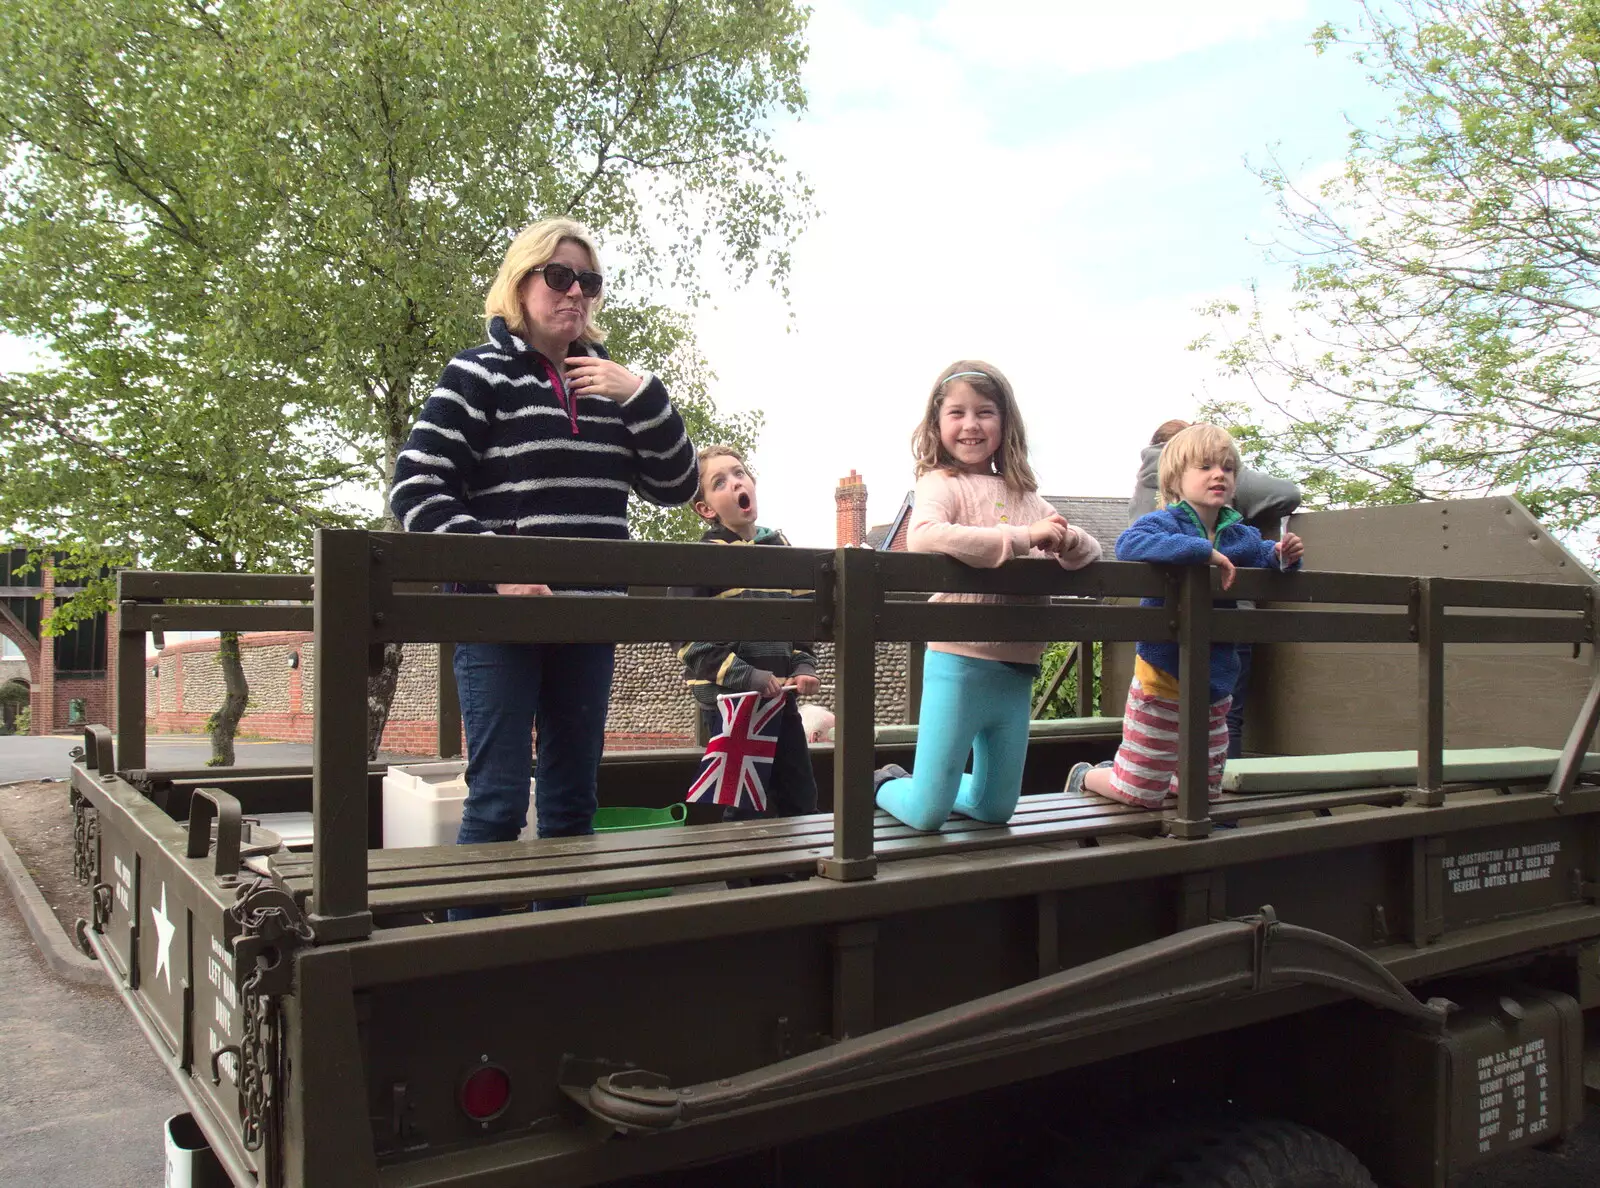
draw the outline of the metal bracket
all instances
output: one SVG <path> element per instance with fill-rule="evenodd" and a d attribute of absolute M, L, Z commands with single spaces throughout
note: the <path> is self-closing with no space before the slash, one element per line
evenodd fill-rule
<path fill-rule="evenodd" d="M 104 926 L 110 919 L 113 892 L 111 885 L 103 882 L 96 882 L 91 890 L 91 904 L 92 918 L 91 925 L 94 931 L 103 932 Z"/>
<path fill-rule="evenodd" d="M 231 941 L 244 1016 L 243 1036 L 237 1048 L 226 1048 L 214 1054 L 210 1065 L 214 1085 L 221 1082 L 220 1057 L 232 1053 L 239 1062 L 239 1107 L 243 1144 L 248 1151 L 260 1150 L 269 1131 L 278 1132 L 284 1053 L 280 999 L 293 989 L 293 952 L 315 940 L 291 894 L 268 878 L 256 877 L 241 886 L 235 903 L 227 911 L 228 920 L 238 931 Z"/>
<path fill-rule="evenodd" d="M 1589 689 L 1570 730 L 1555 769 L 1552 773 L 1546 789 L 1558 809 L 1562 807 L 1567 796 L 1576 784 L 1588 746 L 1600 721 L 1600 667 L 1596 667 Z"/>
<path fill-rule="evenodd" d="M 78 947 L 89 959 L 98 961 L 98 956 L 88 936 L 89 922 L 81 917 L 77 917 L 74 922 L 72 933 L 74 942 Z"/>
<path fill-rule="evenodd" d="M 1407 1016 L 1435 1030 L 1442 1029 L 1452 1004 L 1439 998 L 1423 1003 L 1372 956 L 1326 933 L 1281 923 L 1268 906 L 1257 916 L 1196 927 L 1092 962 L 739 1075 L 677 1089 L 663 1075 L 639 1068 L 602 1075 L 588 1085 L 565 1083 L 563 1091 L 594 1116 L 622 1131 L 658 1131 L 729 1114 L 784 1108 L 797 1099 L 865 1083 L 913 1077 L 933 1068 L 984 1061 L 1016 1052 L 1065 1043 L 1086 1034 L 1142 1025 L 1154 1019 L 1202 1008 L 1221 999 L 1297 985 L 1317 985 Z"/>
<path fill-rule="evenodd" d="M 91 768 L 102 775 L 112 775 L 115 771 L 113 736 L 109 728 L 101 725 L 88 725 L 83 728 L 83 743 L 84 759 Z"/>
<path fill-rule="evenodd" d="M 1445 933 L 1444 907 L 1446 896 L 1446 876 L 1444 870 L 1447 842 L 1441 835 L 1412 838 L 1412 858 L 1411 891 L 1412 915 L 1409 940 L 1419 949 L 1441 938 Z"/>
<path fill-rule="evenodd" d="M 1581 869 L 1572 869 L 1571 874 L 1571 888 L 1573 897 L 1593 904 L 1600 895 L 1600 883 L 1590 880 Z"/>
<path fill-rule="evenodd" d="M 842 882 L 856 881 L 874 878 L 877 871 L 877 859 L 875 855 L 867 857 L 848 859 L 829 857 L 822 857 L 817 860 L 818 876 Z"/>
<path fill-rule="evenodd" d="M 1202 926 L 1224 918 L 1226 895 L 1224 876 L 1221 870 L 1193 872 L 1180 877 L 1177 907 L 1180 927 L 1190 928 Z"/>
<path fill-rule="evenodd" d="M 830 930 L 829 941 L 833 954 L 833 1037 L 839 1039 L 870 1032 L 873 1028 L 875 987 L 875 950 L 878 934 L 877 922 L 863 921 L 836 925 Z"/>
<path fill-rule="evenodd" d="M 289 891 L 267 878 L 257 876 L 240 887 L 236 901 L 226 913 L 239 930 L 231 942 L 242 992 L 275 996 L 292 992 L 292 952 L 313 942 L 314 936 Z"/>
<path fill-rule="evenodd" d="M 214 873 L 218 880 L 225 883 L 234 881 L 239 874 L 242 827 L 242 809 L 239 800 L 231 794 L 212 788 L 198 788 L 191 794 L 186 851 L 187 858 L 205 858 L 211 849 L 210 827 L 213 817 L 217 823 L 216 850 Z"/>

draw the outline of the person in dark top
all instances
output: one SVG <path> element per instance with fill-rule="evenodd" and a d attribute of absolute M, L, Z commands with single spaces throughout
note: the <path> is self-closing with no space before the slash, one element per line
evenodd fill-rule
<path fill-rule="evenodd" d="M 1269 538 L 1277 535 L 1283 520 L 1298 509 L 1303 495 L 1295 483 L 1256 470 L 1240 467 L 1231 506 L 1238 512 L 1243 522 Z M 1159 494 L 1159 466 L 1165 445 L 1175 435 L 1189 426 L 1189 422 L 1173 419 L 1160 425 L 1141 452 L 1140 465 L 1128 511 L 1129 525 L 1162 506 Z M 1242 757 L 1242 733 L 1253 660 L 1253 644 L 1237 644 L 1238 658 L 1238 677 L 1232 693 L 1227 719 L 1229 740 L 1227 758 Z M 1239 606 L 1249 608 L 1252 603 L 1241 599 Z"/>
<path fill-rule="evenodd" d="M 1232 504 L 1245 523 L 1268 535 L 1276 535 L 1283 517 L 1293 514 L 1301 504 L 1302 493 L 1294 482 L 1272 476 L 1260 471 L 1241 467 Z M 1163 423 L 1152 436 L 1148 445 L 1141 450 L 1139 468 L 1128 510 L 1128 521 L 1130 525 L 1146 514 L 1159 508 L 1159 464 L 1165 444 L 1176 434 L 1189 426 L 1189 421 L 1170 420 Z"/>
<path fill-rule="evenodd" d="M 768 793 L 768 815 L 791 816 L 816 812 L 818 797 L 805 728 L 797 704 L 797 697 L 815 695 L 820 687 L 812 643 L 788 641 L 717 641 L 683 642 L 676 651 L 684 666 L 684 680 L 698 704 L 704 733 L 709 737 L 722 730 L 717 695 L 734 692 L 758 692 L 767 697 L 785 695 Z M 709 525 L 702 538 L 704 542 L 732 546 L 789 546 L 781 531 L 758 526 L 756 482 L 737 450 L 721 445 L 703 448 L 698 454 L 700 481 L 694 500 L 695 510 Z M 791 598 L 803 596 L 810 592 L 774 589 L 685 587 L 672 591 L 677 596 L 731 598 Z M 756 815 L 752 810 L 730 806 L 723 811 L 725 820 L 747 819 Z"/>
<path fill-rule="evenodd" d="M 547 219 L 527 227 L 513 240 L 485 300 L 488 340 L 451 359 L 397 459 L 390 506 L 405 531 L 626 539 L 629 492 L 668 507 L 689 501 L 696 486 L 695 456 L 684 425 L 659 378 L 612 362 L 601 345 L 606 333 L 595 323 L 603 282 L 597 250 L 587 230 L 568 219 Z M 591 834 L 613 668 L 613 645 L 596 643 L 488 644 L 458 645 L 454 663 L 468 748 L 467 790 L 458 843 L 513 841 L 526 824 L 533 770 L 533 731 L 537 728 L 536 820 L 539 837 Z M 502 596 L 549 595 L 553 589 L 533 574 L 482 591 Z M 619 596 L 618 588 L 568 588 L 560 592 Z M 452 919 L 493 913 L 491 909 L 452 909 Z M 548 901 L 538 907 L 565 906 L 571 901 Z"/>

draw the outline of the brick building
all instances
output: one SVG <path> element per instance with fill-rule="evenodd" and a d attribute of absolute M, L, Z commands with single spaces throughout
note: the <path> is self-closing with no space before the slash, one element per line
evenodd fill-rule
<path fill-rule="evenodd" d="M 18 574 L 28 561 L 25 549 L 4 550 L 5 570 L 0 587 L 0 634 L 18 648 L 27 674 L 15 676 L 30 687 L 31 733 L 40 735 L 70 730 L 87 723 L 115 724 L 114 675 L 117 642 L 116 611 L 94 617 L 53 638 L 43 634 L 59 603 L 77 592 L 78 587 L 57 587 L 54 564 L 48 563 L 32 573 Z"/>

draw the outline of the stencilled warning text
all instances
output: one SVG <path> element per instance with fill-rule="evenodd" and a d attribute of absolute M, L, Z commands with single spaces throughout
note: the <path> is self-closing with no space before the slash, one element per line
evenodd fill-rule
<path fill-rule="evenodd" d="M 1563 845 L 1559 840 L 1493 850 L 1446 856 L 1442 860 L 1450 891 L 1456 893 L 1490 889 L 1546 880 L 1552 877 L 1556 861 Z"/>
<path fill-rule="evenodd" d="M 131 913 L 130 898 L 130 892 L 133 881 L 132 872 L 119 855 L 113 855 L 113 866 L 115 881 L 115 888 L 114 892 L 117 903 L 125 913 Z"/>
<path fill-rule="evenodd" d="M 1548 1134 L 1552 1125 L 1550 1113 L 1548 1051 L 1545 1039 L 1535 1039 L 1479 1058 L 1476 1063 L 1478 1090 L 1478 1109 L 1477 1150 L 1482 1155 L 1514 1145 L 1530 1137 Z"/>
<path fill-rule="evenodd" d="M 211 936 L 207 964 L 207 978 L 216 995 L 213 1008 L 213 1020 L 208 1029 L 208 1047 L 212 1055 L 233 1044 L 236 1012 L 239 1004 L 233 956 L 216 936 Z M 218 1061 L 219 1068 L 230 1081 L 237 1085 L 236 1059 L 230 1051 Z"/>

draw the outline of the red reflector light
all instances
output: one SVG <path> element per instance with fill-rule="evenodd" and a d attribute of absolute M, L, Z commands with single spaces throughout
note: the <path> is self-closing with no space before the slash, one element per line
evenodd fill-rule
<path fill-rule="evenodd" d="M 505 1070 L 495 1065 L 483 1065 L 470 1074 L 463 1083 L 460 1094 L 460 1104 L 464 1113 L 474 1121 L 485 1122 L 499 1116 L 506 1108 L 510 1100 L 511 1086 L 509 1077 Z"/>

